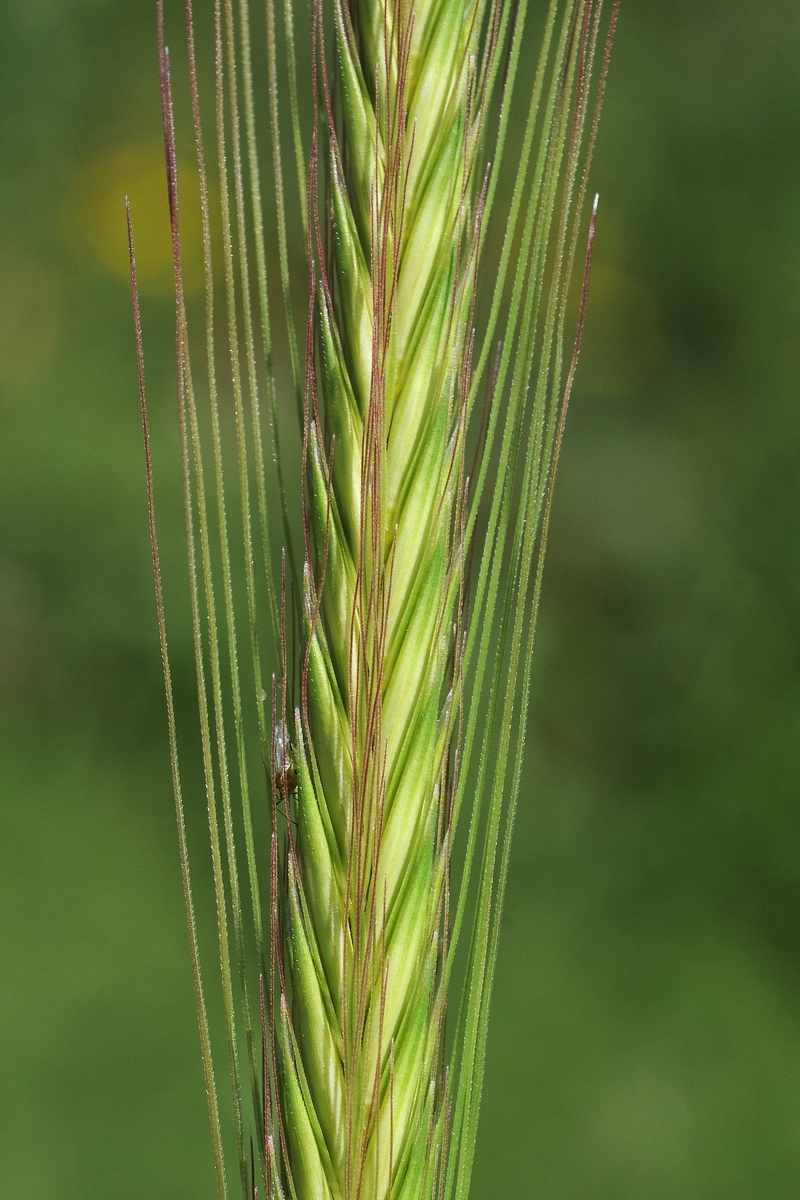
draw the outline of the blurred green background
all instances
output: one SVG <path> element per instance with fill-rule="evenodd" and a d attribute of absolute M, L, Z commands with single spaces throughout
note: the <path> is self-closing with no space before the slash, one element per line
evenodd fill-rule
<path fill-rule="evenodd" d="M 625 0 L 594 177 L 602 202 L 586 344 L 562 459 L 538 651 L 533 721 L 502 944 L 474 1198 L 487 1200 L 787 1200 L 800 1194 L 800 441 L 800 12 L 794 0 Z M 177 480 L 168 248 L 159 141 L 154 2 L 140 0 L 2 0 L 0 12 L 0 1197 L 12 1200 L 183 1200 L 214 1194 L 180 890 L 150 572 L 121 198 L 129 190 L 137 217 L 160 507 L 179 697 L 190 705 L 192 666 L 183 608 L 181 512 Z M 202 799 L 189 778 L 193 820 L 202 829 Z M 196 271 L 197 231 L 188 228 L 189 272 Z M 169 19 L 179 42 L 178 0 Z"/>

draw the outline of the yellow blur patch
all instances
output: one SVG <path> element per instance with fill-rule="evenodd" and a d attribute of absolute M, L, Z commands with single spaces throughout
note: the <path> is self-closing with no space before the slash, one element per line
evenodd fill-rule
<path fill-rule="evenodd" d="M 116 147 L 89 161 L 80 171 L 71 190 L 66 217 L 68 236 L 75 250 L 93 267 L 123 280 L 129 279 L 129 268 L 124 200 L 128 194 L 131 205 L 139 282 L 142 293 L 167 297 L 174 293 L 172 252 L 163 149 L 158 144 L 130 143 Z M 203 253 L 199 179 L 195 164 L 179 162 L 178 169 L 180 210 L 180 232 L 184 285 L 188 295 L 200 292 L 203 286 Z"/>

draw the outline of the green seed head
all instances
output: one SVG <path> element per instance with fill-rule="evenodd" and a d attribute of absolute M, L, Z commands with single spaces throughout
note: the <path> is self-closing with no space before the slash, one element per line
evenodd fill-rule
<path fill-rule="evenodd" d="M 446 701 L 459 672 L 452 625 L 461 581 L 462 537 L 454 522 L 463 485 L 464 359 L 476 247 L 469 104 L 475 87 L 482 4 L 454 1 L 425 5 L 362 3 L 353 17 L 336 8 L 334 58 L 341 117 L 327 128 L 323 158 L 331 195 L 325 261 L 319 264 L 317 339 L 320 421 L 309 428 L 309 485 L 316 569 L 307 573 L 308 688 L 306 713 L 298 716 L 298 737 L 303 747 L 297 810 L 297 844 L 288 864 L 292 898 L 285 930 L 285 951 L 294 1002 L 283 1055 L 283 1090 L 289 1121 L 290 1164 L 303 1163 L 295 1186 L 300 1197 L 423 1197 L 434 1185 L 433 1163 L 441 1144 L 441 958 L 445 921 L 447 772 L 452 728 Z"/>
<path fill-rule="evenodd" d="M 189 62 L 204 227 L 208 420 L 199 414 L 181 278 L 175 139 L 168 57 L 161 41 L 161 85 L 177 291 L 178 393 L 198 691 L 234 1131 L 242 1195 L 280 1200 L 467 1200 L 477 1126 L 489 1006 L 514 813 L 519 795 L 533 643 L 553 482 L 583 320 L 586 278 L 571 358 L 567 339 L 570 287 L 617 5 L 604 25 L 601 0 L 548 0 L 539 58 L 531 63 L 527 0 L 312 0 L 309 84 L 314 106 L 310 156 L 303 147 L 292 0 L 284 0 L 281 35 L 274 0 L 267 0 L 267 67 L 280 286 L 302 441 L 303 545 L 294 548 L 273 354 L 248 0 L 215 0 L 216 136 L 228 348 L 251 667 L 243 678 L 226 460 L 217 379 L 220 329 L 191 1 L 187 0 Z M 195 922 L 156 541 L 151 523 L 183 877 L 219 1196 L 229 1196 L 223 1138 Z M 279 60 L 286 65 L 297 178 L 297 216 L 309 246 L 311 290 L 304 373 L 293 310 L 279 109 Z M 286 556 L 277 582 L 262 398 L 266 402 Z M 265 845 L 257 837 L 251 795 L 267 765 L 272 828 Z M 280 666 L 269 712 L 261 655 L 266 625 Z M 449 988 L 458 947 L 466 983 L 445 1036 Z M 488 221 L 505 220 L 498 260 L 489 272 L 484 251 Z M 255 715 L 261 762 L 249 763 L 247 727 Z M 452 846 L 461 833 L 464 869 L 453 879 Z M 246 677 L 253 677 L 255 705 L 246 703 Z M 510 129 L 520 134 L 507 164 Z"/>

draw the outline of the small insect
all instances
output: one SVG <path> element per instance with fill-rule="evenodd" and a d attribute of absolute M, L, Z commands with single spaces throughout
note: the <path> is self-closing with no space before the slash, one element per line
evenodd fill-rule
<path fill-rule="evenodd" d="M 279 798 L 288 798 L 296 791 L 298 784 L 298 777 L 293 749 L 284 722 L 275 725 L 273 735 L 273 776 L 274 786 Z"/>

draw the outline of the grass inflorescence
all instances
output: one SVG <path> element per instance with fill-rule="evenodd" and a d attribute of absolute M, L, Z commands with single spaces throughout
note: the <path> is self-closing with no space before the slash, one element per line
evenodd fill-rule
<path fill-rule="evenodd" d="M 581 250 L 587 182 L 618 8 L 604 15 L 602 0 L 550 0 L 536 63 L 529 60 L 529 0 L 311 0 L 308 38 L 297 38 L 292 0 L 267 0 L 265 63 L 254 61 L 248 0 L 213 0 L 214 138 L 206 141 L 191 0 L 186 2 L 191 107 L 201 194 L 206 287 L 203 386 L 196 385 L 181 267 L 179 187 L 170 62 L 159 11 L 159 64 L 177 305 L 177 383 L 196 669 L 231 1096 L 232 1138 L 242 1195 L 312 1200 L 465 1200 L 469 1188 L 482 1086 L 489 1008 L 514 815 L 520 788 L 533 645 L 553 484 L 580 342 L 596 209 L 588 220 L 588 253 Z M 194 908 L 155 524 L 140 319 L 131 233 L 131 258 L 155 577 L 184 889 L 219 1196 L 231 1189 Z M 308 249 L 306 325 L 295 312 L 290 243 L 301 236 Z M 257 123 L 261 90 L 268 99 L 272 185 L 266 222 Z M 280 315 L 292 382 L 279 387 L 273 343 L 273 311 Z M 212 233 L 210 162 L 218 174 L 221 262 Z M 296 411 L 302 460 L 286 451 L 284 413 Z M 515 165 L 510 197 L 502 205 L 497 189 L 511 140 Z M 569 296 L 580 258 L 585 274 L 576 320 Z M 502 231 L 498 255 L 487 255 L 487 233 L 494 221 Z M 275 233 L 277 279 L 268 278 L 268 244 Z M 228 463 L 223 425 L 231 419 L 235 453 Z M 244 582 L 241 609 L 235 580 L 240 560 Z M 305 71 L 298 46 L 310 45 Z"/>

